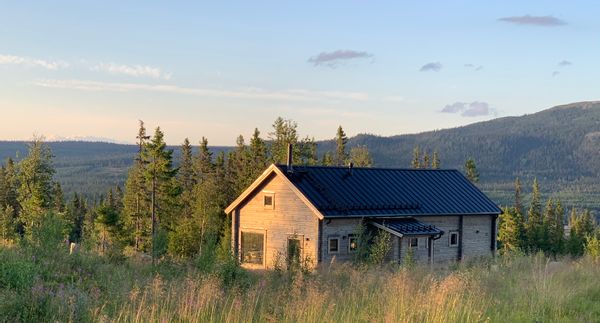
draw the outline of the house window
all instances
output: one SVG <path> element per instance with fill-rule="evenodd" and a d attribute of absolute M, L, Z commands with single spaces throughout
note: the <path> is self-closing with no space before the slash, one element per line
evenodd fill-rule
<path fill-rule="evenodd" d="M 262 265 L 264 260 L 264 234 L 260 233 L 248 232 L 241 231 L 241 259 L 243 263 L 254 264 Z"/>
<path fill-rule="evenodd" d="M 409 241 L 409 246 L 413 248 L 418 248 L 419 240 L 417 237 L 413 237 L 415 238 L 410 238 Z"/>
<path fill-rule="evenodd" d="M 348 251 L 351 253 L 356 251 L 358 247 L 358 240 L 356 236 L 357 235 L 351 234 L 349 235 L 348 236 Z"/>
<path fill-rule="evenodd" d="M 274 209 L 274 193 L 264 193 L 263 202 L 264 208 L 267 209 Z"/>
<path fill-rule="evenodd" d="M 454 232 L 450 232 L 449 237 L 449 246 L 454 247 L 458 246 L 459 242 L 459 233 L 455 231 Z"/>
<path fill-rule="evenodd" d="M 328 252 L 331 253 L 338 253 L 339 249 L 339 238 L 335 237 L 336 238 L 329 238 L 328 241 Z"/>

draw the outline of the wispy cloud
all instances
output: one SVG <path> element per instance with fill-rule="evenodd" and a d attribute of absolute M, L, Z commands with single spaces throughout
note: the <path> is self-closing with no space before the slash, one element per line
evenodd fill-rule
<path fill-rule="evenodd" d="M 353 60 L 369 58 L 373 57 L 373 54 L 364 51 L 344 50 L 337 50 L 330 52 L 322 52 L 319 54 L 308 59 L 308 62 L 313 64 L 315 66 L 326 66 L 334 68 L 341 64 L 341 63 Z"/>
<path fill-rule="evenodd" d="M 537 16 L 525 15 L 523 16 L 513 16 L 500 18 L 497 20 L 501 21 L 515 24 L 520 25 L 530 25 L 548 27 L 554 27 L 558 26 L 567 25 L 567 22 L 553 16 Z"/>
<path fill-rule="evenodd" d="M 483 66 L 481 65 L 477 65 L 469 63 L 465 64 L 464 63 L 464 67 L 467 67 L 465 68 L 471 69 L 475 71 L 479 71 L 483 69 Z"/>
<path fill-rule="evenodd" d="M 37 86 L 48 88 L 67 89 L 84 91 L 107 92 L 156 92 L 165 93 L 182 94 L 206 97 L 215 97 L 237 99 L 272 100 L 305 101 L 339 101 L 343 100 L 366 101 L 369 97 L 367 93 L 361 92 L 319 91 L 314 91 L 302 89 L 291 89 L 279 91 L 273 91 L 251 87 L 233 90 L 227 90 L 185 87 L 163 84 L 119 83 L 78 80 L 37 80 L 33 84 Z"/>
<path fill-rule="evenodd" d="M 475 101 L 470 103 L 462 102 L 457 102 L 450 104 L 446 105 L 440 112 L 445 113 L 459 113 L 465 117 L 474 117 L 485 116 L 496 115 L 496 110 L 490 107 L 488 103 L 479 101 Z"/>
<path fill-rule="evenodd" d="M 563 67 L 572 65 L 572 62 L 567 60 L 563 60 L 558 63 L 558 66 Z"/>
<path fill-rule="evenodd" d="M 68 63 L 61 61 L 51 61 L 39 59 L 10 55 L 0 55 L 0 65 L 19 65 L 35 67 L 41 67 L 50 70 L 55 70 L 68 67 L 69 65 Z"/>
<path fill-rule="evenodd" d="M 559 75 L 561 73 L 558 71 L 553 71 L 552 73 L 552 77 L 555 77 Z"/>
<path fill-rule="evenodd" d="M 442 69 L 443 65 L 439 62 L 431 62 L 422 66 L 420 69 L 421 72 L 431 71 L 438 72 Z"/>
<path fill-rule="evenodd" d="M 125 75 L 135 77 L 147 77 L 157 79 L 164 79 L 168 80 L 172 77 L 170 73 L 164 73 L 160 68 L 156 67 L 140 65 L 125 65 L 113 63 L 101 63 L 97 65 L 92 67 L 91 70 L 96 71 L 102 71 L 117 75 Z"/>

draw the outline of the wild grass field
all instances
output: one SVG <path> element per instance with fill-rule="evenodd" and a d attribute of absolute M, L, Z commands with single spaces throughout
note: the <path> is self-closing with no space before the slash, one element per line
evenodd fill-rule
<path fill-rule="evenodd" d="M 183 263 L 164 260 L 154 267 L 146 260 L 139 258 L 112 259 L 82 250 L 69 256 L 67 248 L 49 249 L 41 245 L 4 243 L 0 249 L 0 321 L 7 322 L 263 322 L 547 322 L 597 322 L 600 318 L 600 264 L 591 258 L 550 260 L 541 255 L 531 256 L 505 256 L 434 271 L 418 266 L 407 268 L 391 265 L 383 267 L 357 267 L 347 264 L 327 266 L 312 273 L 294 272 L 246 272 L 231 262 L 206 257 Z"/>

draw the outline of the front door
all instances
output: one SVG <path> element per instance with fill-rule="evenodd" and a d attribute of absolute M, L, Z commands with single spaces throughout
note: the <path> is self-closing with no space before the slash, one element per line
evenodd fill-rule
<path fill-rule="evenodd" d="M 296 269 L 300 267 L 301 263 L 303 244 L 302 245 L 303 240 L 303 236 L 296 235 L 288 237 L 287 250 L 287 265 L 288 269 Z"/>

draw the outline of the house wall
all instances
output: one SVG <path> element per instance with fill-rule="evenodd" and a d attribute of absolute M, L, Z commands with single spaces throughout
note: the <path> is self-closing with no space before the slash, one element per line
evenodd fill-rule
<path fill-rule="evenodd" d="M 355 233 L 361 220 L 360 218 L 349 218 L 345 219 L 328 219 L 323 221 L 323 230 L 321 247 L 322 249 L 322 260 L 323 264 L 329 264 L 333 262 L 351 260 L 353 255 L 349 251 L 349 242 L 348 235 Z M 330 253 L 328 248 L 329 238 L 339 238 L 339 251 L 336 253 Z"/>
<path fill-rule="evenodd" d="M 259 187 L 255 191 L 238 209 L 239 213 L 236 217 L 239 222 L 236 227 L 240 229 L 237 233 L 238 239 L 233 241 L 237 246 L 238 255 L 241 254 L 241 231 L 260 232 L 265 234 L 264 266 L 243 265 L 250 268 L 260 267 L 265 268 L 273 268 L 277 260 L 284 269 L 286 262 L 288 237 L 295 235 L 302 237 L 302 258 L 311 259 L 313 266 L 317 264 L 317 249 L 319 237 L 318 233 L 319 221 L 316 215 L 306 205 L 289 187 L 285 180 L 274 173 Z M 264 194 L 274 194 L 274 209 L 264 208 Z"/>
<path fill-rule="evenodd" d="M 493 217 L 488 215 L 482 215 L 480 216 L 465 216 L 464 219 L 463 248 L 463 260 L 467 260 L 478 257 L 492 256 L 491 243 L 492 236 L 495 236 L 495 232 L 492 232 L 492 221 Z"/>
<path fill-rule="evenodd" d="M 412 248 L 413 256 L 415 263 L 420 264 L 428 264 L 429 260 L 428 236 L 418 236 L 418 247 L 410 247 L 410 237 L 398 238 L 398 243 L 401 244 L 399 257 L 395 258 L 401 263 L 403 262 L 408 252 Z M 434 258 L 436 261 L 438 259 Z"/>

